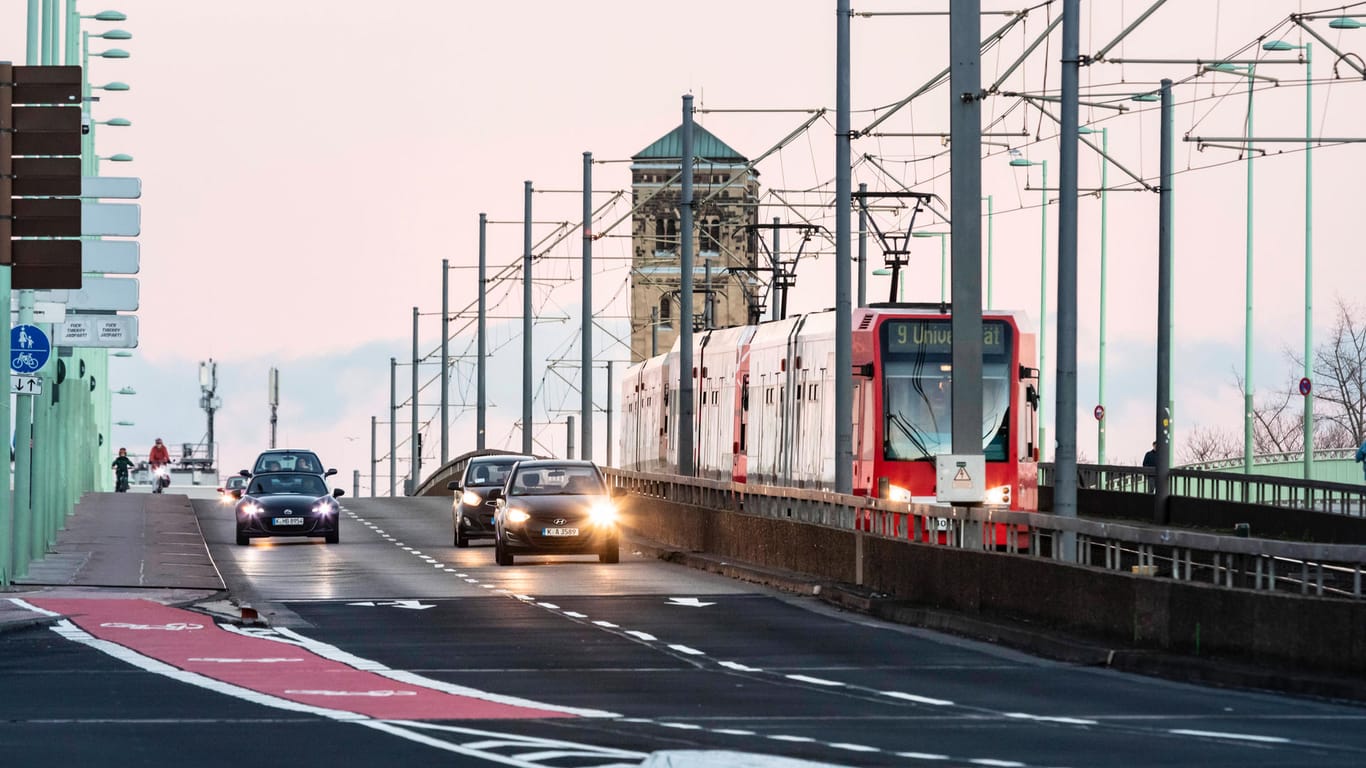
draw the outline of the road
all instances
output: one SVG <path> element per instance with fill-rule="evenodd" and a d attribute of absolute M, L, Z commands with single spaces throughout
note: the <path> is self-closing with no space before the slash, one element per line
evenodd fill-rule
<path fill-rule="evenodd" d="M 120 622 L 85 616 L 85 636 L 60 639 L 39 628 L 8 634 L 0 645 L 0 671 L 23 683 L 0 699 L 0 740 L 17 765 L 48 763 L 94 764 L 115 753 L 120 765 L 166 765 L 178 757 L 196 765 L 234 765 L 249 759 L 320 766 L 343 758 L 348 764 L 578 766 L 633 766 L 662 751 L 695 751 L 681 766 L 783 766 L 778 758 L 847 766 L 952 765 L 1019 766 L 1356 766 L 1366 763 L 1366 708 L 1326 702 L 1198 687 L 1043 661 L 992 646 L 880 622 L 798 597 L 655 560 L 624 543 L 621 564 L 603 565 L 588 557 L 520 558 L 514 567 L 497 567 L 490 546 L 452 547 L 448 499 L 346 499 L 340 545 L 283 538 L 236 547 L 230 509 L 208 499 L 193 502 L 211 553 L 232 593 L 269 619 L 269 628 L 218 628 L 203 615 L 158 613 Z M 732 753 L 703 763 L 701 751 Z"/>

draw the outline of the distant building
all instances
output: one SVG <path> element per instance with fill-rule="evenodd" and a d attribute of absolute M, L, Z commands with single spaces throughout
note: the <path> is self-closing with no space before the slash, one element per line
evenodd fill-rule
<path fill-rule="evenodd" d="M 726 327 L 756 322 L 760 314 L 755 235 L 751 227 L 758 219 L 758 172 L 747 167 L 748 160 L 701 126 L 694 125 L 694 220 L 693 329 Z M 636 361 L 652 356 L 655 343 L 659 352 L 668 351 L 678 334 L 680 317 L 680 216 L 681 180 L 675 179 L 681 168 L 681 125 L 632 157 L 632 204 L 635 209 L 632 225 L 631 334 L 632 358 Z"/>

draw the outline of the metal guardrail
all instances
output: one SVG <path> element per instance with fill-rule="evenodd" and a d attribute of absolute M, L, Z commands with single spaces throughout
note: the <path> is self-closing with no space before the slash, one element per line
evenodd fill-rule
<path fill-rule="evenodd" d="M 1220 472 L 1188 468 L 1173 468 L 1168 475 L 1168 495 L 1297 509 L 1360 517 L 1366 514 L 1366 486 L 1361 485 L 1247 474 L 1240 472 Z M 1151 494 L 1154 490 L 1155 469 L 1125 465 L 1079 465 L 1077 469 L 1079 487 L 1089 489 Z M 1054 485 L 1055 469 L 1053 464 L 1039 464 L 1039 484 L 1050 487 Z"/>
<path fill-rule="evenodd" d="M 857 532 L 883 538 L 1062 561 L 1062 538 L 1071 535 L 1077 539 L 1075 565 L 1127 572 L 1144 577 L 1200 582 L 1219 587 L 1360 600 L 1363 596 L 1362 576 L 1366 568 L 1366 545 L 1325 544 L 1239 537 L 990 508 L 915 504 L 811 490 L 752 485 L 603 468 L 611 484 L 639 495 L 712 510 L 733 512 Z M 1142 468 L 1111 468 L 1146 477 Z"/>

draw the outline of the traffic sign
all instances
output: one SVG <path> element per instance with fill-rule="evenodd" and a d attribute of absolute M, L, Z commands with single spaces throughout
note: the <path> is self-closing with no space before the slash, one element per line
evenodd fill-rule
<path fill-rule="evenodd" d="M 1105 415 L 1105 409 L 1103 405 L 1096 405 L 1093 412 L 1095 420 L 1099 421 L 1103 420 Z"/>
<path fill-rule="evenodd" d="M 110 278 L 85 275 L 80 290 L 61 290 L 43 291 L 35 294 L 35 300 L 66 303 L 68 310 L 118 311 L 134 311 L 138 310 L 139 291 L 137 278 Z"/>
<path fill-rule="evenodd" d="M 88 177 L 81 178 L 80 189 L 80 197 L 88 198 L 138 199 L 141 195 L 141 179 L 137 177 Z"/>
<path fill-rule="evenodd" d="M 11 330 L 11 368 L 14 372 L 22 374 L 33 373 L 42 368 L 48 360 L 51 350 L 48 338 L 41 329 L 33 325 L 16 325 Z"/>
<path fill-rule="evenodd" d="M 66 314 L 66 308 L 64 304 L 48 302 L 34 302 L 32 323 L 42 323 L 46 324 L 63 322 Z M 11 325 L 18 324 L 18 307 L 12 304 L 11 313 Z"/>
<path fill-rule="evenodd" d="M 12 240 L 13 273 L 11 287 L 16 290 L 77 289 L 82 286 L 82 242 L 78 240 L 43 239 L 39 240 Z"/>
<path fill-rule="evenodd" d="M 134 240 L 88 240 L 82 242 L 81 261 L 81 269 L 85 272 L 109 274 L 138 274 L 140 266 L 140 244 Z"/>
<path fill-rule="evenodd" d="M 65 322 L 55 325 L 53 331 L 53 339 L 56 345 L 89 348 L 98 347 L 121 348 L 135 348 L 138 342 L 138 318 L 134 315 L 83 315 L 73 314 L 67 316 Z"/>
<path fill-rule="evenodd" d="M 80 224 L 80 234 L 90 236 L 124 236 L 135 237 L 140 234 L 140 205 L 133 204 L 98 203 L 82 201 L 79 206 Z"/>
<path fill-rule="evenodd" d="M 42 377 L 35 375 L 20 375 L 12 374 L 11 379 L 12 381 L 11 392 L 18 395 L 37 395 L 42 393 Z"/>
<path fill-rule="evenodd" d="M 1299 391 L 1302 396 L 1307 396 L 1310 394 L 1312 386 L 1309 377 L 1302 377 L 1299 383 Z"/>

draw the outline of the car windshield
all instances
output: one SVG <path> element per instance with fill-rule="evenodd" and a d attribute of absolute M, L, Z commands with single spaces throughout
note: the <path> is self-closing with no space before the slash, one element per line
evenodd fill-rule
<path fill-rule="evenodd" d="M 328 494 L 326 485 L 322 479 L 316 475 L 299 473 L 283 473 L 279 474 L 265 474 L 251 479 L 250 494 L 259 495 L 291 494 L 318 497 Z"/>
<path fill-rule="evenodd" d="M 505 484 L 508 475 L 517 462 L 525 459 L 519 457 L 510 459 L 497 461 L 481 461 L 473 464 L 469 467 L 467 485 L 472 486 L 501 486 Z"/>
<path fill-rule="evenodd" d="M 321 464 L 315 454 L 299 452 L 297 453 L 270 453 L 264 454 L 258 458 L 252 474 L 281 471 L 288 472 L 322 472 Z"/>
<path fill-rule="evenodd" d="M 238 476 L 228 478 L 225 486 L 228 490 L 243 489 L 246 485 L 246 479 L 242 477 Z"/>
<path fill-rule="evenodd" d="M 534 466 L 518 470 L 514 476 L 511 487 L 511 495 L 589 495 L 605 493 L 601 480 L 595 468 L 590 466 Z"/>

